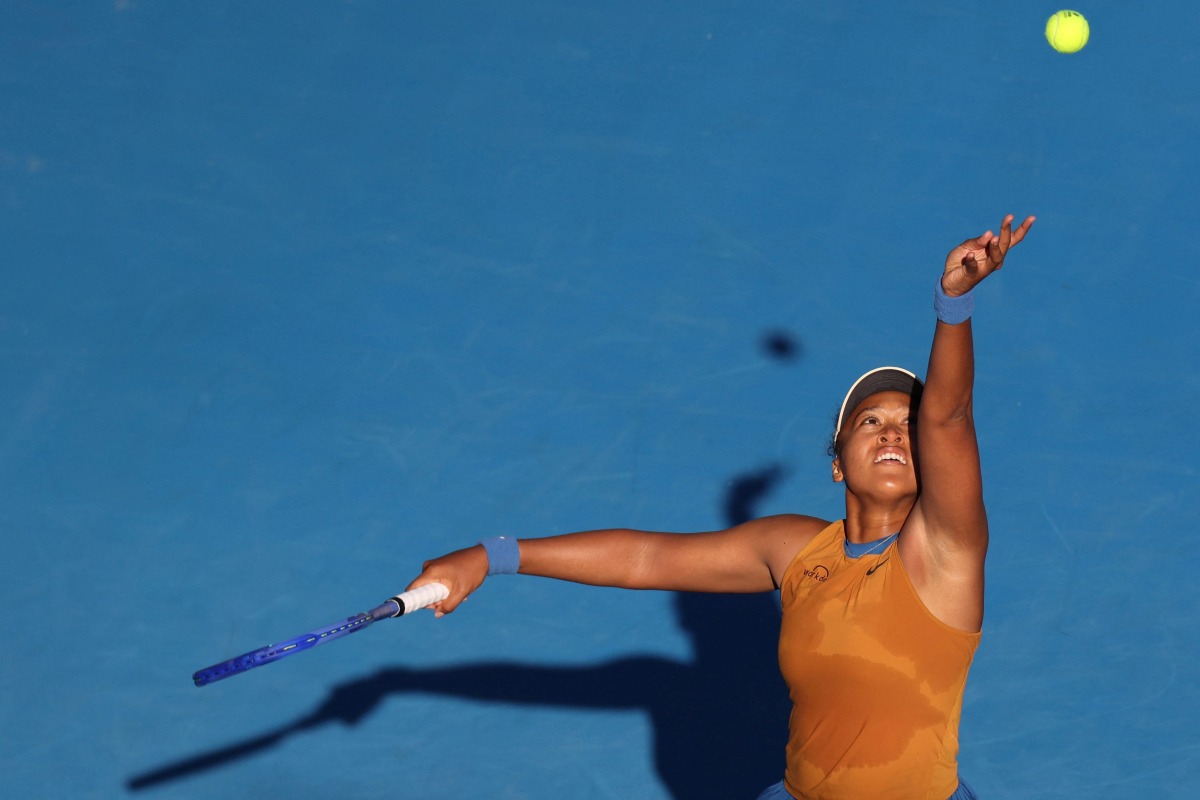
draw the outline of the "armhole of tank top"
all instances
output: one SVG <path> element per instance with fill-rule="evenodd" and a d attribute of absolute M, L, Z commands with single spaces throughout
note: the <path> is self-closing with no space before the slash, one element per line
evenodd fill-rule
<path fill-rule="evenodd" d="M 980 639 L 982 631 L 971 632 L 956 628 L 941 620 L 930 610 L 921 597 L 910 577 L 897 549 L 896 557 L 892 559 L 895 563 L 890 566 L 889 571 L 898 571 L 908 591 L 917 605 L 927 617 L 945 630 L 963 637 L 972 637 Z M 893 542 L 888 549 L 897 548 L 897 542 Z"/>

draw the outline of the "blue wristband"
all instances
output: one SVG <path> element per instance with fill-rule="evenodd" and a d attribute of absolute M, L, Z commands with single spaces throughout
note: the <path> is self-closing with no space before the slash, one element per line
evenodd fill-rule
<path fill-rule="evenodd" d="M 956 325 L 965 321 L 971 317 L 973 312 L 973 289 L 962 295 L 955 297 L 951 297 L 945 294 L 939 277 L 935 285 L 934 298 L 934 307 L 938 320 L 947 324 Z"/>
<path fill-rule="evenodd" d="M 487 554 L 489 564 L 488 575 L 507 574 L 516 574 L 519 569 L 520 555 L 518 541 L 514 538 L 500 536 L 486 539 L 479 542 L 484 548 Z"/>

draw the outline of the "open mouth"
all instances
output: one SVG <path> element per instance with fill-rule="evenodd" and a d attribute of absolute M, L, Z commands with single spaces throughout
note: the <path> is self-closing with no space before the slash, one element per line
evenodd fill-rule
<path fill-rule="evenodd" d="M 903 465 L 907 465 L 907 459 L 902 453 L 895 451 L 886 451 L 877 455 L 873 463 L 895 462 Z"/>

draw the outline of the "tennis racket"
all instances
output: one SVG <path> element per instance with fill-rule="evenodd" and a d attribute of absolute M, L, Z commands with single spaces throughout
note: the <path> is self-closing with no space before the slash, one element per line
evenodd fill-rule
<path fill-rule="evenodd" d="M 279 643 L 266 646 L 195 672 L 192 677 L 195 685 L 201 687 L 283 658 L 364 629 L 379 620 L 395 617 L 429 606 L 448 597 L 448 590 L 442 583 L 430 583 L 395 596 L 368 612 L 358 614 L 340 622 L 300 635 Z"/>

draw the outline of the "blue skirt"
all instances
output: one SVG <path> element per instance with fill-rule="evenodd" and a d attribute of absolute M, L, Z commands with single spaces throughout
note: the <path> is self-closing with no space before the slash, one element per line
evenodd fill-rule
<path fill-rule="evenodd" d="M 783 781 L 780 782 L 765 789 L 756 800 L 796 800 L 785 789 Z M 968 784 L 960 779 L 960 784 L 948 800 L 978 800 L 977 796 Z"/>

